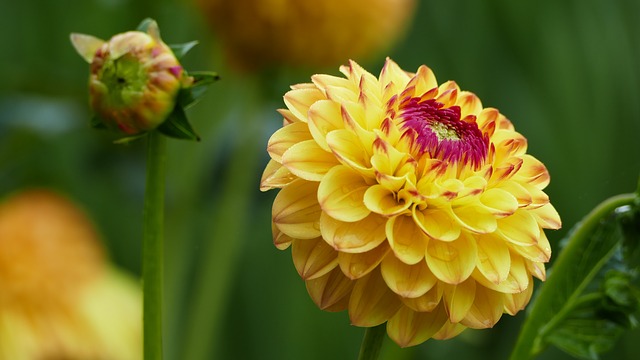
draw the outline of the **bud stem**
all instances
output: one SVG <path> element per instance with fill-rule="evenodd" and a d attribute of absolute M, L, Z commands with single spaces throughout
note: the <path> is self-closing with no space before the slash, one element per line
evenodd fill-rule
<path fill-rule="evenodd" d="M 163 234 L 164 212 L 165 178 L 165 140 L 163 135 L 157 131 L 148 132 L 147 168 L 144 207 L 143 259 L 143 289 L 144 295 L 143 312 L 144 334 L 144 360 L 162 360 L 162 309 L 163 287 Z"/>
<path fill-rule="evenodd" d="M 358 360 L 374 360 L 378 358 L 383 341 L 385 336 L 386 330 L 386 322 L 377 326 L 373 327 L 366 328 L 364 337 L 361 346 L 358 358 Z"/>

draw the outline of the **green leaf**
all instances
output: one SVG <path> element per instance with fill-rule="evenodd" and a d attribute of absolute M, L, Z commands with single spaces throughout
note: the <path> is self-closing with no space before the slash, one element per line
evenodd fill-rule
<path fill-rule="evenodd" d="M 130 136 L 118 139 L 112 142 L 115 144 L 127 145 L 128 144 L 132 142 L 142 138 L 146 136 L 148 134 L 146 133 L 142 133 L 144 134 L 133 135 L 135 136 Z"/>
<path fill-rule="evenodd" d="M 176 57 L 176 58 L 180 59 L 181 58 L 185 55 L 194 47 L 198 44 L 198 41 L 192 41 L 187 43 L 179 44 L 173 44 L 169 45 L 170 48 L 173 52 Z"/>
<path fill-rule="evenodd" d="M 193 129 L 187 118 L 183 108 L 179 105 L 177 105 L 166 121 L 161 124 L 158 128 L 160 132 L 168 136 L 180 139 L 200 141 L 200 139 Z"/>
<path fill-rule="evenodd" d="M 205 93 L 209 86 L 220 79 L 217 73 L 214 72 L 198 71 L 196 72 L 189 72 L 188 75 L 192 77 L 194 81 L 190 87 L 181 89 L 181 90 L 178 96 L 178 103 L 185 109 L 196 103 Z"/>
<path fill-rule="evenodd" d="M 640 267 L 639 233 L 640 211 L 634 194 L 625 194 L 607 200 L 597 207 L 568 234 L 565 248 L 561 250 L 545 284 L 541 288 L 530 310 L 511 357 L 518 360 L 532 358 L 550 344 L 554 345 L 576 357 L 586 359 L 597 359 L 599 354 L 612 348 L 620 335 L 637 323 L 634 316 L 640 300 L 635 283 Z"/>

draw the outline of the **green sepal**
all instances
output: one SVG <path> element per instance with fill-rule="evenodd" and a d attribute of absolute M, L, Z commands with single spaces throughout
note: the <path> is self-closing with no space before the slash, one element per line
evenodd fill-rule
<path fill-rule="evenodd" d="M 147 134 L 146 132 L 144 133 L 132 136 L 121 138 L 114 141 L 112 142 L 115 144 L 125 144 L 125 145 L 142 138 L 146 136 Z"/>
<path fill-rule="evenodd" d="M 104 122 L 101 118 L 95 115 L 93 116 L 92 116 L 89 123 L 92 128 L 97 129 L 106 129 L 108 128 Z"/>
<path fill-rule="evenodd" d="M 136 30 L 142 32 L 147 32 L 150 25 L 156 22 L 154 20 L 150 18 L 145 18 L 145 19 L 141 21 L 141 23 L 137 26 Z"/>
<path fill-rule="evenodd" d="M 156 129 L 164 134 L 171 137 L 180 139 L 200 141 L 200 137 L 196 134 L 187 118 L 183 108 L 178 103 L 165 122 L 164 122 Z"/>
<path fill-rule="evenodd" d="M 170 48 L 176 57 L 176 58 L 180 59 L 185 55 L 194 47 L 200 42 L 197 41 L 186 42 L 188 43 L 178 44 L 173 44 L 169 45 Z"/>
<path fill-rule="evenodd" d="M 202 71 L 197 71 L 195 72 L 190 72 L 187 74 L 193 78 L 193 83 L 190 87 L 181 89 L 178 98 L 178 104 L 185 109 L 194 104 L 202 97 L 208 88 L 208 86 L 219 80 L 220 78 L 218 74 L 214 72 Z"/>

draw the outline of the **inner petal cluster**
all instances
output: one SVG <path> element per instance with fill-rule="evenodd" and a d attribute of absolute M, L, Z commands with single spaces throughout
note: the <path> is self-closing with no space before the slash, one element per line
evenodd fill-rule
<path fill-rule="evenodd" d="M 399 106 L 401 127 L 404 131 L 404 136 L 408 137 L 420 157 L 426 153 L 432 158 L 440 159 L 447 162 L 468 164 L 477 169 L 483 164 L 487 155 L 489 140 L 487 136 L 482 134 L 475 121 L 475 116 L 471 115 L 461 119 L 461 110 L 459 106 L 453 106 L 445 108 L 443 104 L 433 99 L 422 100 L 418 97 L 412 97 L 403 100 Z"/>

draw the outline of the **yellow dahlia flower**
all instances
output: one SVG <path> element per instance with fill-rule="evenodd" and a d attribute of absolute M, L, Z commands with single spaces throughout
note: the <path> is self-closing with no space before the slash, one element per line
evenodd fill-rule
<path fill-rule="evenodd" d="M 0 204 L 0 360 L 68 359 L 73 360 L 138 360 L 142 358 L 141 319 L 142 302 L 139 286 L 132 280 L 107 265 L 103 250 L 92 225 L 82 212 L 64 198 L 44 190 L 33 190 L 14 195 Z"/>
<path fill-rule="evenodd" d="M 276 65 L 305 66 L 334 66 L 346 58 L 362 59 L 387 48 L 401 36 L 409 23 L 416 5 L 416 0 L 335 0 L 313 1 L 285 0 L 250 0 L 238 1 L 216 0 L 196 0 L 210 26 L 222 42 L 231 62 L 240 67 L 250 69 Z"/>
<path fill-rule="evenodd" d="M 413 346 L 430 338 L 443 339 L 454 337 L 466 328 L 491 328 L 505 312 L 512 316 L 525 307 L 533 291 L 533 277 L 545 280 L 545 263 L 550 259 L 551 249 L 543 229 L 558 229 L 562 225 L 559 216 L 543 190 L 549 182 L 549 174 L 542 163 L 527 153 L 527 141 L 497 109 L 483 107 L 478 97 L 450 81 L 439 85 L 429 67 L 421 66 L 415 74 L 404 71 L 388 58 L 378 79 L 354 62 L 340 68 L 345 78 L 326 75 L 313 75 L 312 83 L 296 85 L 284 96 L 284 126 L 269 139 L 268 150 L 271 157 L 262 177 L 261 190 L 281 188 L 274 201 L 272 214 L 274 243 L 280 250 L 291 246 L 294 265 L 306 284 L 311 298 L 322 309 L 331 311 L 348 310 L 352 325 L 371 327 L 387 322 L 387 334 L 401 346 Z"/>

